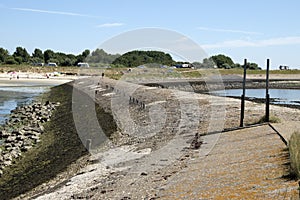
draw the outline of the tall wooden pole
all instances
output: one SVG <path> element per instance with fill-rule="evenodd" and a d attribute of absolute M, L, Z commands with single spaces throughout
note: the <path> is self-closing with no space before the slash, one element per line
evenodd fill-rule
<path fill-rule="evenodd" d="M 241 97 L 241 110 L 240 123 L 240 127 L 243 127 L 244 125 L 244 117 L 245 103 L 245 99 L 246 83 L 246 71 L 247 63 L 247 59 L 244 59 L 244 68 L 243 83 L 243 93 Z"/>
<path fill-rule="evenodd" d="M 269 122 L 269 106 L 270 102 L 269 87 L 269 71 L 270 61 L 271 60 L 267 59 L 267 63 L 266 78 L 266 104 L 265 117 L 265 121 L 268 122 Z"/>

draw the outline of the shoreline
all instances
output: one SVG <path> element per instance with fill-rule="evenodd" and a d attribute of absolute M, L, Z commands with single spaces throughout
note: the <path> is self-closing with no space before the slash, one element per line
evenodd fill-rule
<path fill-rule="evenodd" d="M 48 78 L 28 78 L 30 79 L 24 78 L 15 79 L 3 78 L 1 76 L 0 81 L 0 87 L 24 87 L 29 86 L 27 87 L 34 86 L 54 86 L 64 84 L 72 81 L 77 79 L 77 77 L 66 77 L 56 78 L 52 77 L 47 79 Z"/>

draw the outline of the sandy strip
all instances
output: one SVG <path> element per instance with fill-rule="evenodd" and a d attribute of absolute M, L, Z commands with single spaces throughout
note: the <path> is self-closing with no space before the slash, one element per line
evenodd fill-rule
<path fill-rule="evenodd" d="M 45 74 L 33 73 L 28 74 L 22 73 L 17 73 L 12 75 L 10 74 L 4 73 L 0 73 L 0 87 L 15 86 L 53 86 L 62 84 L 75 80 L 79 78 L 78 76 L 67 76 L 63 75 L 57 76 L 50 76 L 46 77 Z"/>
<path fill-rule="evenodd" d="M 11 80 L 3 78 L 0 78 L 0 87 L 17 86 L 53 86 L 63 84 L 72 81 L 72 79 L 13 79 Z"/>

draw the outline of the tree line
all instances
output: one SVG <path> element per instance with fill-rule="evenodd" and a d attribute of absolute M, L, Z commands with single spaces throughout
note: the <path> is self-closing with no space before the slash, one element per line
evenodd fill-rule
<path fill-rule="evenodd" d="M 76 66 L 80 62 L 88 62 L 92 66 L 96 67 L 98 66 L 109 65 L 113 67 L 135 67 L 149 63 L 158 63 L 162 65 L 173 66 L 181 64 L 189 64 L 196 68 L 222 68 L 226 69 L 235 68 L 242 68 L 243 66 L 238 63 L 234 63 L 232 59 L 228 56 L 221 54 L 212 56 L 208 58 L 205 58 L 201 61 L 191 63 L 174 61 L 170 54 L 159 51 L 146 51 L 136 50 L 128 52 L 122 55 L 118 54 L 110 54 L 106 52 L 102 49 L 97 49 L 91 52 L 90 50 L 86 49 L 82 53 L 77 55 L 58 52 L 48 49 L 43 52 L 40 48 L 35 48 L 31 56 L 26 49 L 22 47 L 16 47 L 14 54 L 10 54 L 8 50 L 0 47 L 0 64 L 15 64 L 13 65 L 22 64 L 39 65 L 42 63 L 55 63 L 59 66 Z M 248 63 L 247 68 L 250 69 L 261 69 L 256 63 Z"/>
<path fill-rule="evenodd" d="M 3 48 L 0 48 L 0 63 L 3 64 L 8 64 L 17 65 L 24 64 L 39 65 L 43 63 L 49 63 L 51 62 L 56 63 L 60 66 L 74 66 L 78 64 L 79 62 L 83 62 L 87 57 L 90 53 L 90 50 L 86 50 L 84 51 L 80 54 L 79 55 L 67 54 L 60 52 L 55 52 L 52 50 L 48 49 L 43 52 L 42 50 L 38 48 L 34 49 L 34 50 L 31 56 L 26 49 L 22 47 L 16 47 L 15 53 L 11 54 L 10 55 L 9 51 Z"/>
<path fill-rule="evenodd" d="M 193 67 L 198 69 L 201 68 L 221 68 L 225 69 L 238 68 L 243 68 L 243 65 L 238 63 L 234 63 L 231 58 L 222 54 L 212 56 L 209 58 L 204 58 L 202 62 L 195 62 L 191 63 L 187 62 L 174 61 L 170 55 L 166 53 L 158 51 L 139 51 L 135 50 L 135 51 L 128 52 L 119 57 L 115 60 L 114 60 L 112 64 L 130 67 L 135 67 L 149 63 L 158 63 L 162 65 L 173 66 L 179 66 L 183 64 L 188 64 Z M 246 68 L 255 70 L 258 69 L 262 69 L 255 63 L 247 63 Z"/>
<path fill-rule="evenodd" d="M 195 62 L 191 64 L 197 68 L 217 68 L 226 69 L 239 68 L 243 68 L 243 65 L 242 65 L 238 63 L 234 63 L 232 59 L 228 56 L 226 56 L 222 54 L 218 54 L 218 55 L 211 56 L 210 58 L 204 58 L 202 62 Z M 247 69 L 254 70 L 261 70 L 261 69 L 258 65 L 258 64 L 252 62 L 248 62 L 246 66 Z"/>

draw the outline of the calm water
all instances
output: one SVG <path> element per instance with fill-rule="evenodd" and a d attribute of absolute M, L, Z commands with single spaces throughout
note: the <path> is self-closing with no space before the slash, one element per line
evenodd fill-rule
<path fill-rule="evenodd" d="M 48 90 L 50 88 L 45 86 L 41 87 L 34 86 L 28 87 L 29 86 L 25 87 L 0 87 L 0 125 L 3 124 L 8 117 L 11 111 L 12 110 L 19 106 L 31 103 L 34 98 L 35 97 Z"/>
<path fill-rule="evenodd" d="M 271 89 L 269 90 L 270 98 L 273 99 L 275 104 L 283 104 L 300 105 L 300 90 L 294 89 Z M 228 89 L 230 90 L 216 91 L 215 91 L 211 93 L 220 96 L 232 96 L 239 97 L 243 94 L 241 89 Z M 246 97 L 253 98 L 265 98 L 265 94 L 266 90 L 264 89 L 246 89 Z"/>

